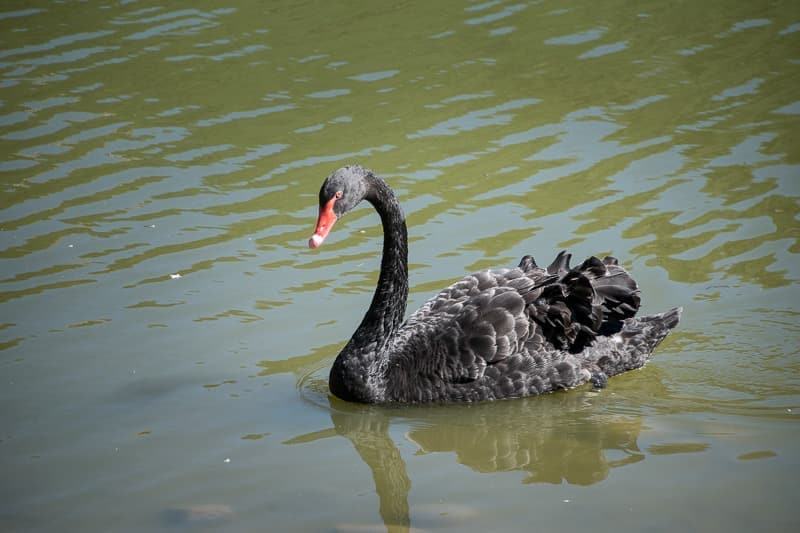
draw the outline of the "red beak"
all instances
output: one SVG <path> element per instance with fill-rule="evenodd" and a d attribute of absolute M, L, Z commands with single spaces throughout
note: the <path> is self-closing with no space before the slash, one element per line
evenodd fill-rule
<path fill-rule="evenodd" d="M 319 213 L 314 234 L 312 236 L 309 240 L 308 243 L 309 248 L 315 249 L 321 245 L 331 230 L 337 219 L 333 209 L 336 199 L 334 196 L 325 205 L 320 207 Z"/>

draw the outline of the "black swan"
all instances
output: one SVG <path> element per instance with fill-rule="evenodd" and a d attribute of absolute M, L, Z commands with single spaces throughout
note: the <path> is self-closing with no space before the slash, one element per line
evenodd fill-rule
<path fill-rule="evenodd" d="M 676 308 L 664 313 L 634 318 L 640 303 L 638 285 L 613 257 L 587 259 L 579 266 L 570 269 L 570 254 L 562 251 L 548 268 L 539 267 L 531 256 L 525 255 L 516 268 L 481 271 L 468 276 L 441 291 L 403 322 L 408 293 L 407 236 L 405 217 L 394 194 L 385 181 L 366 168 L 354 165 L 338 169 L 325 180 L 319 192 L 319 217 L 308 247 L 319 248 L 337 220 L 365 198 L 379 213 L 384 231 L 383 252 L 379 279 L 370 307 L 354 334 L 336 358 L 329 375 L 330 392 L 343 400 L 367 403 L 470 402 L 527 396 L 571 388 L 590 382 L 599 389 L 610 376 L 643 366 L 656 347 L 678 323 L 682 309 Z"/>

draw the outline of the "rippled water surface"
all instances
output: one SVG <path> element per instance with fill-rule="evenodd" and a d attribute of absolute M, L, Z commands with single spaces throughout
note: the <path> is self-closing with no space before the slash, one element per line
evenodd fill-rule
<path fill-rule="evenodd" d="M 484 2 L 2 2 L 0 15 L 0 530 L 133 531 L 205 528 L 232 531 L 426 530 L 455 531 L 708 531 L 797 530 L 800 423 L 800 262 L 800 2 L 576 2 L 491 0 Z M 514 264 L 528 252 L 544 263 L 565 247 L 579 257 L 609 253 L 619 257 L 641 283 L 645 313 L 684 305 L 684 320 L 643 370 L 616 377 L 600 392 L 583 389 L 536 398 L 477 405 L 387 409 L 349 405 L 328 396 L 326 371 L 365 311 L 377 277 L 381 240 L 380 220 L 365 206 L 341 222 L 321 250 L 308 251 L 320 182 L 333 169 L 353 161 L 373 168 L 396 189 L 408 217 L 410 238 L 410 309 L 469 270 Z"/>

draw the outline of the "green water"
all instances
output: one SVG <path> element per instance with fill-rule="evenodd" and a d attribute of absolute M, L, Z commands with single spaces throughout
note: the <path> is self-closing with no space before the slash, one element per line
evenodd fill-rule
<path fill-rule="evenodd" d="M 0 9 L 0 529 L 4 531 L 134 531 L 189 530 L 254 531 L 708 531 L 797 530 L 800 423 L 800 2 L 508 2 L 4 2 Z M 613 253 L 629 268 L 643 289 L 644 313 L 685 306 L 684 320 L 643 370 L 616 377 L 599 393 L 587 388 L 544 397 L 477 405 L 387 409 L 343 404 L 327 395 L 327 369 L 370 303 L 382 245 L 379 219 L 365 206 L 339 223 L 321 250 L 305 247 L 315 222 L 318 185 L 333 169 L 354 161 L 374 169 L 394 186 L 408 216 L 410 239 L 410 309 L 469 270 L 514 264 L 528 252 L 544 264 L 566 246 L 578 257 Z"/>

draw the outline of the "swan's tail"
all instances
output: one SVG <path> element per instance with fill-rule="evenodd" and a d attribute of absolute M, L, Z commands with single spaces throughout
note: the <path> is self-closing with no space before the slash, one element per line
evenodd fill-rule
<path fill-rule="evenodd" d="M 651 353 L 667 335 L 669 331 L 678 325 L 683 309 L 682 307 L 677 307 L 663 313 L 652 315 L 644 316 L 632 321 L 624 326 L 622 332 L 623 337 L 627 334 L 639 340 L 647 349 Z"/>
<path fill-rule="evenodd" d="M 599 380 L 630 370 L 642 367 L 652 355 L 653 351 L 674 327 L 678 326 L 683 308 L 679 307 L 663 313 L 628 319 L 624 321 L 622 330 L 610 336 L 598 338 L 597 342 L 585 352 L 587 367 L 593 375 L 593 382 L 595 374 L 599 375 Z"/>

